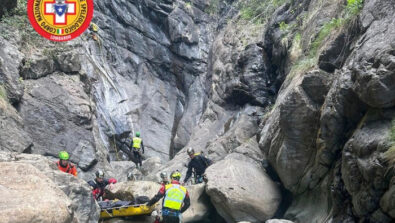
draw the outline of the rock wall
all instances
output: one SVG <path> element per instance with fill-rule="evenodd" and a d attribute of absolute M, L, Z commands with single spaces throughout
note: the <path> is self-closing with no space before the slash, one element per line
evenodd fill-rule
<path fill-rule="evenodd" d="M 89 180 L 97 168 L 105 169 L 106 174 L 126 181 L 126 173 L 131 172 L 142 179 L 156 180 L 160 171 L 170 172 L 177 169 L 185 175 L 188 158 L 185 152 L 185 147 L 193 147 L 216 162 L 209 172 L 211 177 L 205 190 L 220 215 L 229 222 L 244 221 L 261 222 L 274 216 L 298 222 L 390 222 L 394 219 L 393 190 L 393 161 L 388 158 L 391 151 L 395 100 L 394 31 L 394 0 L 343 1 L 299 0 L 242 1 L 230 0 L 142 0 L 136 1 L 114 0 L 110 1 L 96 1 L 93 22 L 99 25 L 98 40 L 92 39 L 93 32 L 88 29 L 80 38 L 66 43 L 52 43 L 39 37 L 28 24 L 25 12 L 19 8 L 0 22 L 0 150 L 22 153 L 34 153 L 55 158 L 59 150 L 67 150 L 78 167 L 81 179 Z M 230 188 L 217 190 L 216 175 L 226 174 L 221 165 L 236 159 L 240 169 L 248 167 L 261 177 L 256 189 L 272 188 L 276 193 L 270 194 L 264 191 L 262 197 L 274 196 L 276 201 L 263 211 L 253 205 L 266 201 L 262 199 L 254 200 L 251 206 L 243 203 L 242 211 L 236 212 L 232 202 L 241 200 Z M 140 131 L 146 147 L 144 168 L 140 171 L 135 169 L 133 164 L 124 160 L 133 159 L 127 151 L 128 134 Z M 234 178 L 224 178 L 221 184 L 239 184 Z M 252 191 L 240 189 L 246 197 L 256 198 Z M 279 190 L 283 193 L 281 203 L 276 195 Z M 267 167 L 267 175 L 261 167 Z M 276 212 L 277 206 L 284 209 Z"/>
<path fill-rule="evenodd" d="M 365 1 L 360 13 L 350 18 L 336 10 L 331 16 L 336 18 L 347 18 L 343 27 L 332 32 L 318 50 L 318 68 L 314 66 L 306 71 L 290 71 L 278 95 L 275 106 L 264 122 L 260 140 L 260 147 L 267 156 L 270 163 L 275 169 L 285 187 L 293 193 L 294 200 L 284 217 L 293 220 L 319 222 L 326 222 L 331 220 L 345 222 L 363 221 L 368 222 L 392 222 L 390 212 L 379 203 L 386 190 L 390 189 L 389 181 L 393 174 L 393 169 L 385 158 L 384 152 L 390 149 L 392 143 L 390 137 L 394 116 L 392 115 L 393 97 L 387 95 L 394 87 L 394 71 L 391 67 L 393 56 L 387 52 L 393 51 L 393 32 L 384 27 L 394 27 L 393 16 L 393 7 L 389 1 Z M 308 35 L 309 28 L 305 28 L 301 35 Z M 327 3 L 323 8 L 333 7 Z M 310 1 L 310 10 L 315 1 Z M 342 59 L 338 62 L 334 61 L 335 58 Z M 327 67 L 329 63 L 332 68 Z"/>

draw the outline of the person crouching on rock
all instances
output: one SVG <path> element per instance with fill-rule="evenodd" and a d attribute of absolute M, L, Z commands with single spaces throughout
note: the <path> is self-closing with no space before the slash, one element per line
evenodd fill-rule
<path fill-rule="evenodd" d="M 195 153 L 194 149 L 190 147 L 190 148 L 187 149 L 187 152 L 191 160 L 189 161 L 188 165 L 188 169 L 185 177 L 183 183 L 184 184 L 188 181 L 191 176 L 193 171 L 195 172 L 195 182 L 196 184 L 201 183 L 204 181 L 204 174 L 207 167 L 211 165 L 212 161 L 205 157 L 200 153 Z"/>
<path fill-rule="evenodd" d="M 92 188 L 92 193 L 95 199 L 98 200 L 102 200 L 105 195 L 105 190 L 107 186 L 107 189 L 112 190 L 114 185 L 117 181 L 117 180 L 113 178 L 107 179 L 104 178 L 104 172 L 101 170 L 97 170 L 95 174 L 96 178 L 95 179 L 88 182 L 88 183 Z"/>
<path fill-rule="evenodd" d="M 65 151 L 60 151 L 58 155 L 59 157 L 59 161 L 56 163 L 59 170 L 60 170 L 63 172 L 71 174 L 75 176 L 77 176 L 77 170 L 75 166 L 70 162 L 69 161 L 69 154 Z"/>
<path fill-rule="evenodd" d="M 157 202 L 164 196 L 162 211 L 163 223 L 179 223 L 181 218 L 181 213 L 185 212 L 189 208 L 190 204 L 190 198 L 188 192 L 185 187 L 181 186 L 179 182 L 181 175 L 179 171 L 175 171 L 170 175 L 171 183 L 166 185 L 162 185 L 158 193 L 146 204 L 146 208 L 153 205 Z"/>

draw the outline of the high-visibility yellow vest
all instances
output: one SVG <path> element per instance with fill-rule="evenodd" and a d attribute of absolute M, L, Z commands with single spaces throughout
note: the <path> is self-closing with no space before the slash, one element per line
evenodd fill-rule
<path fill-rule="evenodd" d="M 133 143 L 132 147 L 135 148 L 140 149 L 141 145 L 142 139 L 137 137 L 133 137 Z"/>
<path fill-rule="evenodd" d="M 163 207 L 169 208 L 175 210 L 180 210 L 182 206 L 184 199 L 186 195 L 186 188 L 178 184 L 167 184 L 165 187 L 165 195 Z"/>

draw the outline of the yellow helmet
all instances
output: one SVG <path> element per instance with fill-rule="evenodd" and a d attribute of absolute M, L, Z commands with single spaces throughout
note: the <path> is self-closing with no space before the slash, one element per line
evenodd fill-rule
<path fill-rule="evenodd" d="M 180 180 L 181 177 L 181 173 L 177 170 L 172 172 L 170 177 L 172 178 L 170 179 Z"/>

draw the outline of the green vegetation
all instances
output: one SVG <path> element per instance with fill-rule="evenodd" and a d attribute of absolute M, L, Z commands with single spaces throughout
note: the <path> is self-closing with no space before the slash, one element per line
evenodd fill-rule
<path fill-rule="evenodd" d="M 318 35 L 311 45 L 310 56 L 314 56 L 317 52 L 319 48 L 327 37 L 332 33 L 332 31 L 342 27 L 347 23 L 355 16 L 359 13 L 363 6 L 363 0 L 347 0 L 347 5 L 345 10 L 346 14 L 344 18 L 334 18 L 330 21 L 324 24 L 321 29 Z"/>
<path fill-rule="evenodd" d="M 359 14 L 360 10 L 363 8 L 364 0 L 347 0 L 347 4 L 346 9 L 347 17 L 354 16 L 358 14 Z"/>
<path fill-rule="evenodd" d="M 7 93 L 5 88 L 2 83 L 1 85 L 0 83 L 0 98 L 6 100 L 7 101 L 8 100 L 7 95 Z"/>
<path fill-rule="evenodd" d="M 207 8 L 206 7 L 205 12 L 211 15 L 214 15 L 218 13 L 219 8 L 220 0 L 210 0 L 210 1 Z"/>
<path fill-rule="evenodd" d="M 29 51 L 30 47 L 29 46 L 42 43 L 42 39 L 36 31 L 31 26 L 27 16 L 27 0 L 18 0 L 17 7 L 7 12 L 5 16 L 0 20 L 0 35 L 4 38 L 9 40 L 15 38 L 16 31 L 21 35 L 22 48 Z"/>
<path fill-rule="evenodd" d="M 264 109 L 264 114 L 262 118 L 265 119 L 267 119 L 277 106 L 278 105 L 274 103 L 272 104 L 267 105 Z"/>
<path fill-rule="evenodd" d="M 301 40 L 301 35 L 298 31 L 298 33 L 296 33 L 293 40 L 294 42 L 292 43 L 299 44 L 300 46 Z"/>
<path fill-rule="evenodd" d="M 391 145 L 391 147 L 382 155 L 384 155 L 384 159 L 388 162 L 389 166 L 389 168 L 393 168 L 395 164 L 395 119 L 393 119 L 392 122 L 391 128 L 389 134 L 389 138 Z"/>
<path fill-rule="evenodd" d="M 338 29 L 344 27 L 344 25 L 348 23 L 357 15 L 358 15 L 363 6 L 364 0 L 347 0 L 347 4 L 345 10 L 345 16 L 342 18 L 333 18 L 328 23 L 324 23 L 315 39 L 311 42 L 310 49 L 307 55 L 296 62 L 291 69 L 290 73 L 291 77 L 297 72 L 305 72 L 313 67 L 318 61 L 318 56 L 319 50 L 322 46 L 325 41 L 330 35 L 333 31 Z M 301 38 L 300 34 L 295 36 L 294 43 L 298 42 L 300 45 L 300 40 L 295 42 L 295 39 L 299 39 Z M 280 24 L 280 30 L 286 29 L 286 24 Z"/>
<path fill-rule="evenodd" d="M 190 2 L 186 2 L 185 5 L 189 10 L 192 6 L 192 3 Z"/>
<path fill-rule="evenodd" d="M 278 7 L 287 2 L 289 1 L 287 0 L 265 0 L 267 1 L 259 0 L 245 0 L 240 2 L 240 15 L 243 20 L 257 24 L 261 24 L 266 22 L 267 20 Z"/>
<path fill-rule="evenodd" d="M 5 17 L 16 15 L 27 15 L 27 0 L 17 0 L 17 7 L 7 12 L 6 11 Z"/>
<path fill-rule="evenodd" d="M 315 40 L 312 42 L 310 50 L 310 56 L 312 57 L 316 55 L 318 50 L 321 46 L 324 41 L 332 32 L 334 30 L 343 26 L 345 22 L 345 20 L 341 18 L 333 18 L 332 20 L 327 23 L 324 24 L 321 29 Z"/>
<path fill-rule="evenodd" d="M 295 63 L 292 67 L 290 73 L 291 77 L 297 73 L 302 73 L 307 71 L 313 67 L 318 61 L 318 53 L 319 49 L 327 38 L 332 32 L 334 30 L 342 26 L 343 26 L 345 20 L 341 18 L 336 19 L 336 17 L 329 22 L 323 25 L 314 41 L 311 43 L 310 48 L 308 55 L 302 58 Z M 301 35 L 296 33 L 293 43 L 297 43 L 301 44 Z M 281 28 L 281 23 L 280 25 L 280 30 Z"/>
<path fill-rule="evenodd" d="M 32 59 L 31 58 L 27 58 L 26 56 L 26 58 L 22 60 L 22 68 L 24 69 L 28 69 L 30 68 L 32 63 Z"/>
<path fill-rule="evenodd" d="M 395 118 L 392 122 L 392 124 L 390 132 L 390 138 L 391 142 L 395 144 Z"/>
<path fill-rule="evenodd" d="M 389 168 L 394 168 L 395 162 L 395 145 L 394 145 L 388 149 L 384 154 L 384 158 L 388 163 Z"/>
<path fill-rule="evenodd" d="M 302 73 L 308 70 L 312 67 L 317 63 L 317 58 L 315 57 L 302 57 L 294 63 L 289 73 L 289 78 L 291 78 L 297 73 Z M 299 51 L 301 54 L 302 50 L 302 37 L 301 33 L 297 32 L 293 38 L 292 45 L 292 52 L 294 52 Z"/>
<path fill-rule="evenodd" d="M 5 22 L 9 21 L 8 19 L 13 16 L 25 16 L 27 19 L 27 0 L 18 0 L 17 7 L 5 13 L 5 15 L 1 21 L 1 22 Z"/>
<path fill-rule="evenodd" d="M 49 58 L 56 59 L 56 57 L 58 54 L 58 50 L 55 48 L 46 48 L 44 49 L 43 49 L 42 53 L 43 55 L 48 57 Z"/>
<path fill-rule="evenodd" d="M 306 57 L 302 59 L 297 61 L 292 67 L 290 73 L 292 75 L 291 77 L 297 73 L 303 73 L 307 71 L 313 67 L 316 63 L 317 65 L 318 59 L 317 57 Z"/>
<path fill-rule="evenodd" d="M 279 24 L 279 26 L 280 30 L 284 32 L 286 32 L 288 29 L 289 25 L 283 21 Z"/>

